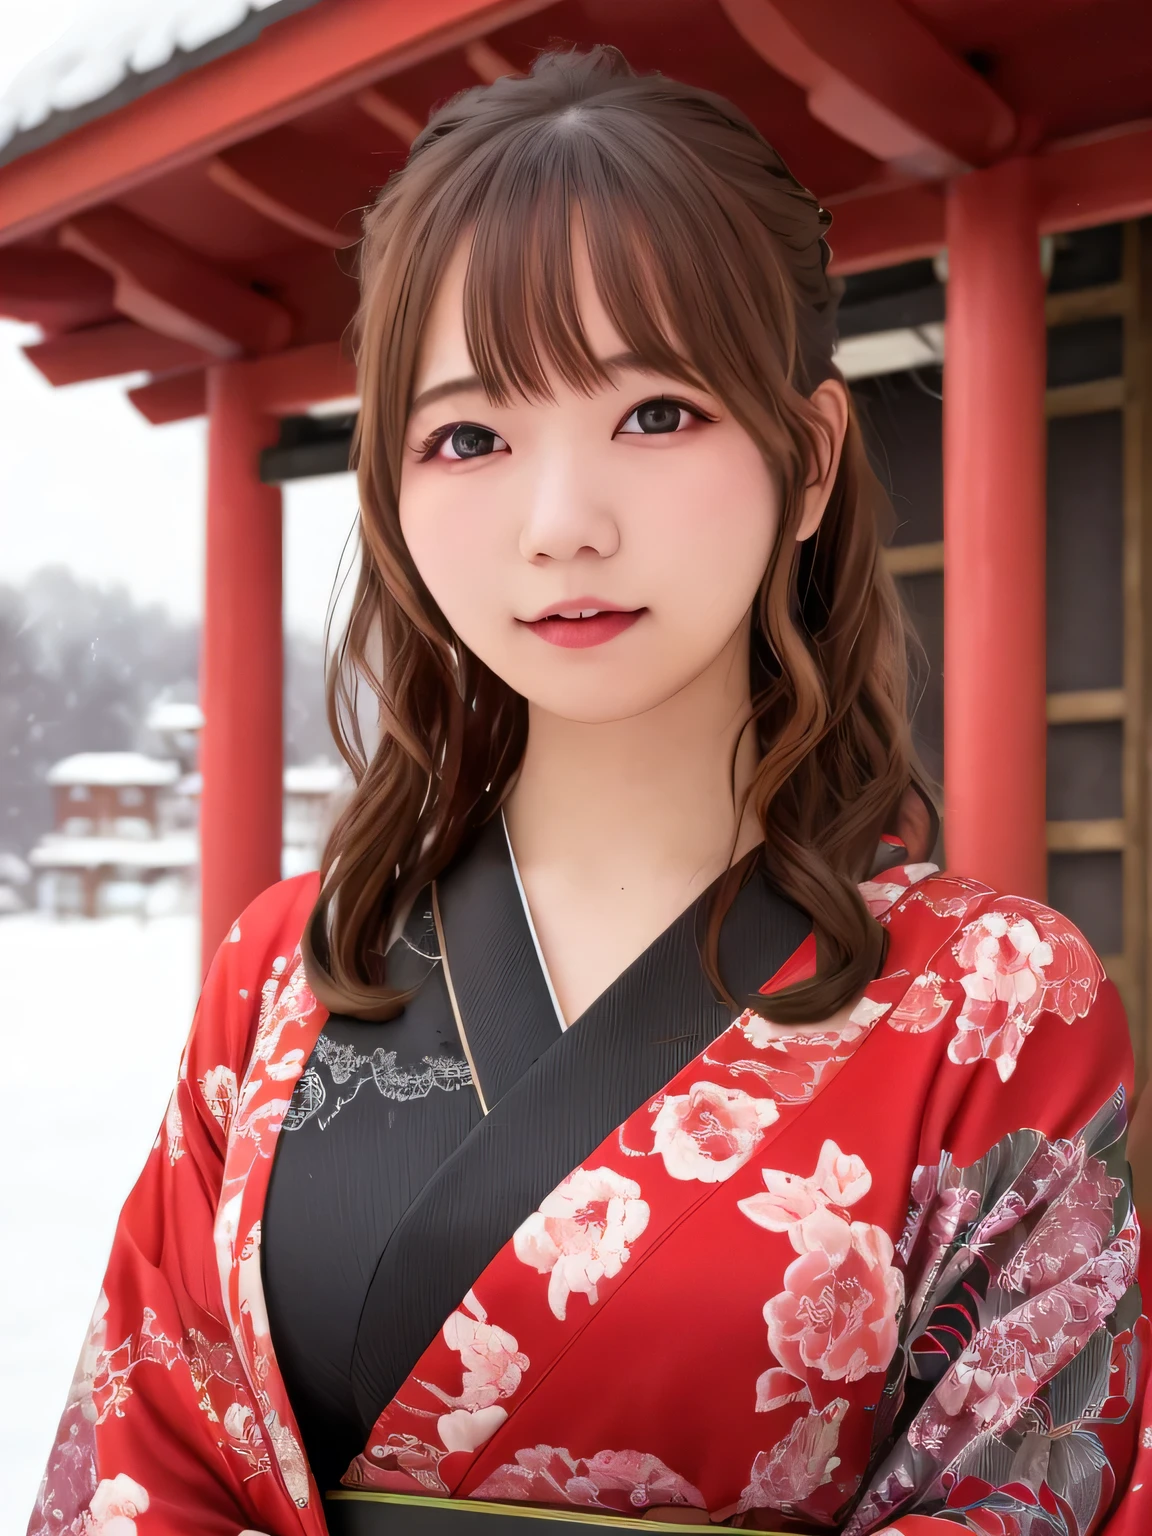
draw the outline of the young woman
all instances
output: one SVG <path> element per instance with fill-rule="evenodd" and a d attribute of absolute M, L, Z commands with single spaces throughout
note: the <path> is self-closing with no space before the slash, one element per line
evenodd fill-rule
<path fill-rule="evenodd" d="M 923 863 L 935 833 L 910 750 L 903 629 L 876 535 L 884 504 L 832 355 L 836 318 L 823 211 L 729 104 L 597 52 L 541 58 L 531 76 L 468 92 L 438 112 L 366 220 L 358 333 L 363 563 L 352 617 L 331 677 L 332 718 L 358 781 L 316 876 L 275 886 L 243 913 L 210 970 L 164 1130 L 128 1205 L 31 1530 L 128 1535 L 361 1532 L 562 1532 L 575 1524 L 995 1536 L 1134 1536 L 1150 1527 L 1140 1415 L 1148 1356 L 1123 1134 L 1133 1069 L 1120 1002 L 1079 932 L 1050 909 Z M 356 727 L 356 679 L 376 694 L 381 734 L 369 754 Z"/>

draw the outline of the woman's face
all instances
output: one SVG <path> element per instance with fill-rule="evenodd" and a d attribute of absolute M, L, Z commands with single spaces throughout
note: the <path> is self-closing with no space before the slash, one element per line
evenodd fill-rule
<path fill-rule="evenodd" d="M 486 665 L 533 705 L 571 720 L 595 723 L 630 717 L 659 705 L 708 669 L 746 655 L 751 610 L 779 526 L 777 492 L 759 447 L 714 396 L 630 359 L 596 292 L 586 251 L 574 248 L 580 316 L 592 350 L 607 365 L 611 381 L 587 396 L 552 378 L 554 400 L 493 406 L 475 379 L 465 340 L 462 296 L 468 249 L 462 244 L 446 272 L 425 327 L 404 451 L 399 508 L 402 531 L 417 569 L 454 631 Z"/>

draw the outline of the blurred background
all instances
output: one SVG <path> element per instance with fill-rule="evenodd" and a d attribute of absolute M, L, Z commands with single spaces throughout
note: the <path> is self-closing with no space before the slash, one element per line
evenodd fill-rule
<path fill-rule="evenodd" d="M 314 868 L 348 781 L 323 717 L 324 628 L 344 612 L 357 494 L 345 466 L 357 403 L 344 332 L 353 309 L 356 214 L 397 165 L 432 107 L 461 88 L 528 68 L 534 51 L 553 42 L 615 42 L 638 68 L 657 68 L 730 95 L 832 211 L 833 272 L 843 287 L 838 362 L 854 391 L 874 460 L 896 510 L 885 553 L 919 638 L 910 682 L 918 744 L 945 804 L 941 860 L 1068 912 L 1101 954 L 1127 1005 L 1142 1084 L 1147 1048 L 1149 681 L 1152 557 L 1152 18 L 1145 0 L 744 0 L 52 0 L 0 0 L 0 974 L 4 975 L 0 1211 L 0 1536 L 23 1530 L 101 1276 L 117 1212 L 159 1126 L 206 960 L 243 904 L 275 878 Z"/>
<path fill-rule="evenodd" d="M 125 390 L 148 379 L 145 371 L 54 387 L 21 349 L 42 340 L 42 327 L 6 318 L 0 277 L 0 972 L 6 979 L 1 1037 L 7 1093 L 0 1131 L 0 1381 L 0 1533 L 23 1534 L 106 1260 L 116 1215 L 154 1140 L 194 1008 L 200 979 L 197 837 L 199 708 L 197 682 L 204 600 L 206 424 L 202 416 L 156 428 L 126 401 Z M 284 874 L 316 867 L 322 837 L 345 780 L 323 713 L 323 628 L 356 510 L 354 482 L 346 472 L 293 481 L 284 492 Z M 0 0 L 0 102 L 15 75 L 78 28 L 85 51 L 115 41 L 117 7 L 102 0 L 45 0 L 33 7 Z"/>

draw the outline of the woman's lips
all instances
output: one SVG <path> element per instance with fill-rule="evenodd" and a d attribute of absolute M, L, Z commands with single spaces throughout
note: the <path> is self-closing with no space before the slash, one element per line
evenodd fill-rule
<path fill-rule="evenodd" d="M 566 648 L 586 648 L 605 643 L 632 626 L 646 610 L 642 608 L 630 611 L 606 610 L 587 618 L 570 619 L 555 617 L 541 619 L 524 626 L 552 644 Z"/>

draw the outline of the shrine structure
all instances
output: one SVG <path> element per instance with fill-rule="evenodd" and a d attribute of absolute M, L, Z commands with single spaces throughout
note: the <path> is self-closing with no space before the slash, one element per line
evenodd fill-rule
<path fill-rule="evenodd" d="M 358 220 L 436 104 L 465 87 L 529 67 L 535 51 L 554 43 L 616 43 L 637 69 L 659 69 L 723 93 L 745 110 L 832 213 L 833 270 L 847 279 L 849 300 L 890 306 L 905 290 L 871 282 L 880 269 L 923 271 L 943 308 L 943 521 L 939 536 L 893 547 L 893 567 L 903 580 L 943 572 L 943 776 L 949 864 L 1021 894 L 1043 896 L 1052 857 L 1105 853 L 1121 861 L 1123 907 L 1109 964 L 1142 1019 L 1148 927 L 1147 531 L 1150 516 L 1148 244 L 1138 221 L 1152 212 L 1152 13 L 1145 0 L 867 0 L 263 0 L 224 36 L 149 36 L 105 70 L 106 90 L 62 92 L 50 66 L 8 101 L 7 141 L 0 146 L 0 312 L 43 327 L 27 355 L 54 385 L 143 371 L 149 379 L 127 393 L 152 423 L 208 414 L 207 584 L 201 689 L 203 946 L 208 956 L 243 905 L 280 874 L 282 759 L 281 489 L 285 477 L 344 464 L 356 384 L 344 340 L 357 297 L 353 272 Z M 1111 412 L 1119 423 L 1118 674 L 1109 685 L 1049 687 L 1046 431 L 1054 420 Z M 1053 729 L 1105 723 L 1119 732 L 1116 814 L 1052 817 L 1046 809 L 1046 761 Z M 1121 324 L 1124 352 L 1105 376 L 1053 385 L 1046 373 L 1047 326 Z M 1047 292 L 1042 238 L 1086 230 L 1116 226 L 1117 271 L 1078 290 Z M 888 326 L 923 338 L 934 316 Z"/>

